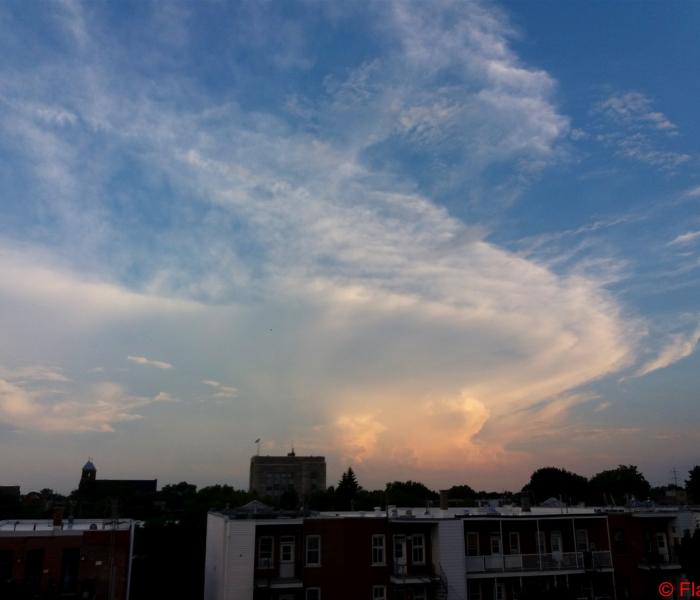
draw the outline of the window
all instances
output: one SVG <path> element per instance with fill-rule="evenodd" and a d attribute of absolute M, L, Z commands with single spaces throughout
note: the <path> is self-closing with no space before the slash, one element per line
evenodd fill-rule
<path fill-rule="evenodd" d="M 576 545 L 576 550 L 580 552 L 585 552 L 589 550 L 588 534 L 587 530 L 583 529 L 579 529 L 575 531 Z"/>
<path fill-rule="evenodd" d="M 321 562 L 321 540 L 320 535 L 308 535 L 306 538 L 306 566 L 320 566 Z"/>
<path fill-rule="evenodd" d="M 466 537 L 467 541 L 467 556 L 479 556 L 479 540 L 478 533 L 474 532 L 468 532 Z"/>
<path fill-rule="evenodd" d="M 312 588 L 308 588 L 306 589 L 305 600 L 321 600 L 321 592 L 320 588 L 316 587 Z"/>
<path fill-rule="evenodd" d="M 263 569 L 273 568 L 273 537 L 269 536 L 264 536 L 259 539 L 258 546 L 258 568 Z"/>
<path fill-rule="evenodd" d="M 405 550 L 405 536 L 401 535 L 396 535 L 393 537 L 394 545 L 394 558 L 397 563 L 404 564 L 406 563 Z"/>
<path fill-rule="evenodd" d="M 498 555 L 502 554 L 501 538 L 498 533 L 492 533 L 490 537 L 490 544 L 491 554 Z"/>
<path fill-rule="evenodd" d="M 520 554 L 520 539 L 519 532 L 509 532 L 509 546 L 511 554 Z"/>
<path fill-rule="evenodd" d="M 12 551 L 4 550 L 0 552 L 0 582 L 8 581 L 12 576 L 12 572 L 13 562 L 14 556 Z"/>
<path fill-rule="evenodd" d="M 413 600 L 427 600 L 427 596 L 426 589 L 425 587 L 419 587 L 414 590 L 413 595 Z"/>
<path fill-rule="evenodd" d="M 481 586 L 481 582 L 473 581 L 468 581 L 468 596 L 469 600 L 482 600 Z"/>
<path fill-rule="evenodd" d="M 550 535 L 551 553 L 562 553 L 562 539 L 560 531 L 553 531 Z"/>
<path fill-rule="evenodd" d="M 505 585 L 506 584 L 501 583 L 497 583 L 495 589 L 495 600 L 506 600 Z"/>
<path fill-rule="evenodd" d="M 386 586 L 373 586 L 372 591 L 372 600 L 386 600 Z"/>
<path fill-rule="evenodd" d="M 542 554 L 546 553 L 546 533 L 541 531 L 537 533 L 537 543 L 538 553 Z"/>
<path fill-rule="evenodd" d="M 382 534 L 376 534 L 372 536 L 372 565 L 378 566 L 379 565 L 386 565 L 385 546 L 385 536 Z"/>
<path fill-rule="evenodd" d="M 425 564 L 425 544 L 424 535 L 420 534 L 412 535 L 412 563 L 418 565 Z"/>

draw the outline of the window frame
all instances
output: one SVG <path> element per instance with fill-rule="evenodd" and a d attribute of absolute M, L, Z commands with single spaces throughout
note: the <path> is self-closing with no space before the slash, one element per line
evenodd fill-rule
<path fill-rule="evenodd" d="M 521 554 L 520 532 L 516 531 L 510 531 L 508 535 L 509 549 L 510 554 L 514 554 L 517 555 Z M 516 542 L 515 544 L 513 543 L 514 539 Z"/>
<path fill-rule="evenodd" d="M 503 541 L 501 536 L 499 532 L 491 532 L 489 540 L 489 545 L 490 555 L 495 556 L 503 556 Z M 494 542 L 498 543 L 496 544 L 499 552 L 494 552 Z"/>
<path fill-rule="evenodd" d="M 427 600 L 428 597 L 426 588 L 424 587 L 416 587 L 416 588 L 413 593 L 413 600 Z"/>
<path fill-rule="evenodd" d="M 257 565 L 258 569 L 274 569 L 274 545 L 274 536 L 269 536 L 265 535 L 258 538 Z M 269 558 L 263 558 L 262 551 L 263 541 L 267 541 L 265 540 L 269 540 L 270 546 L 269 554 Z M 266 560 L 270 562 L 267 564 L 263 563 Z"/>
<path fill-rule="evenodd" d="M 387 563 L 386 558 L 386 534 L 372 534 L 371 539 L 371 566 L 386 566 Z M 381 551 L 381 561 L 375 561 L 375 551 Z M 376 540 L 381 540 L 381 545 L 375 545 Z"/>
<path fill-rule="evenodd" d="M 585 552 L 589 551 L 590 545 L 588 534 L 588 529 L 575 529 L 575 546 L 577 552 Z M 580 534 L 583 534 L 585 541 L 585 547 L 582 547 L 579 541 Z"/>
<path fill-rule="evenodd" d="M 426 557 L 425 534 L 413 534 L 411 537 L 411 560 L 412 564 L 417 565 L 426 565 Z M 416 555 L 415 553 L 416 549 L 420 549 L 421 554 L 422 558 L 420 560 L 416 560 Z M 420 544 L 416 545 L 416 540 L 420 540 Z"/>
<path fill-rule="evenodd" d="M 387 587 L 384 585 L 372 585 L 372 600 L 387 600 Z M 381 596 L 377 596 L 377 591 L 381 591 Z"/>
<path fill-rule="evenodd" d="M 321 588 L 319 587 L 310 587 L 305 589 L 305 600 L 321 600 Z M 310 597 L 310 592 L 316 592 L 316 598 Z"/>
<path fill-rule="evenodd" d="M 305 539 L 305 567 L 317 567 L 321 566 L 321 557 L 322 559 L 321 551 L 322 547 L 321 538 L 321 534 L 308 534 Z M 312 539 L 316 539 L 318 542 L 317 548 L 314 550 L 309 549 L 309 541 Z M 313 562 L 309 560 L 310 551 L 317 553 L 317 561 Z"/>
<path fill-rule="evenodd" d="M 479 533 L 475 531 L 468 531 L 466 534 L 466 552 L 467 556 L 480 556 L 480 544 Z M 469 540 L 471 535 L 476 541 L 475 547 L 477 552 L 474 554 L 470 554 L 470 548 L 471 548 Z"/>

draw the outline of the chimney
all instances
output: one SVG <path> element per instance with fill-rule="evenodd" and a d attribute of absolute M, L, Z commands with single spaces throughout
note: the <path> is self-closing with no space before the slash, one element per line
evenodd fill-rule
<path fill-rule="evenodd" d="M 440 496 L 440 510 L 445 511 L 447 511 L 449 507 L 448 494 L 448 490 L 440 490 L 439 494 Z"/>
<path fill-rule="evenodd" d="M 63 508 L 56 508 L 53 512 L 53 529 L 62 529 L 63 525 Z"/>
<path fill-rule="evenodd" d="M 523 494 L 521 497 L 521 508 L 522 512 L 531 512 L 531 507 L 530 496 L 527 494 Z"/>

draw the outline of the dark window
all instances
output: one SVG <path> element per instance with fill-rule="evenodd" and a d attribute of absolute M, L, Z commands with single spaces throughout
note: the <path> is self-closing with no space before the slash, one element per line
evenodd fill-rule
<path fill-rule="evenodd" d="M 25 558 L 25 582 L 31 590 L 38 590 L 41 584 L 43 567 L 44 555 L 43 549 L 32 549 L 27 552 Z"/>
<path fill-rule="evenodd" d="M 623 530 L 619 529 L 613 530 L 613 544 L 615 552 L 619 553 L 624 552 L 626 548 Z"/>
<path fill-rule="evenodd" d="M 80 550 L 77 548 L 72 548 L 70 549 L 65 549 L 62 556 L 61 567 L 61 591 L 66 592 L 73 592 L 77 590 L 78 582 L 78 575 L 80 560 Z"/>
<path fill-rule="evenodd" d="M 12 578 L 12 573 L 13 555 L 12 551 L 0 551 L 0 584 L 5 582 Z"/>

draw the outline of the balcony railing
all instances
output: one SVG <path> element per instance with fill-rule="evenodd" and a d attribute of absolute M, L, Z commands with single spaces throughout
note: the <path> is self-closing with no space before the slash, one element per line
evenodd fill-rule
<path fill-rule="evenodd" d="M 584 552 L 577 552 L 526 554 L 491 555 L 467 556 L 467 572 L 475 572 L 542 571 L 577 570 L 603 568 L 612 568 L 612 562 L 610 551 L 591 552 L 587 561 Z"/>

